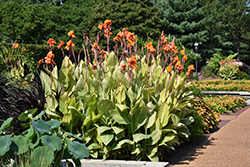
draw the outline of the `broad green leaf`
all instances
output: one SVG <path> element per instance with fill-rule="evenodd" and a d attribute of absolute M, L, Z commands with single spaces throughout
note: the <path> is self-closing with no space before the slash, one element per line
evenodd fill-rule
<path fill-rule="evenodd" d="M 156 120 L 156 118 L 157 112 L 154 112 L 149 118 L 147 123 L 146 126 L 147 129 L 153 126 Z"/>
<path fill-rule="evenodd" d="M 48 146 L 51 150 L 56 151 L 54 150 L 60 151 L 62 148 L 62 144 L 63 144 L 61 140 L 61 138 L 60 138 L 54 134 L 50 135 L 44 135 L 41 137 L 41 141 L 44 146 Z"/>
<path fill-rule="evenodd" d="M 36 108 L 34 109 L 26 110 L 26 111 L 22 113 L 18 116 L 18 120 L 23 121 L 25 121 L 30 118 L 28 116 L 30 113 L 32 116 L 36 113 L 38 109 Z"/>
<path fill-rule="evenodd" d="M 13 119 L 11 116 L 10 118 L 9 118 L 3 122 L 3 123 L 0 128 L 0 133 L 1 135 L 4 129 L 9 127 L 10 126 Z"/>
<path fill-rule="evenodd" d="M 159 109 L 157 117 L 160 118 L 160 119 L 162 126 L 163 127 L 167 125 L 169 121 L 169 106 L 167 102 L 164 103 L 164 105 L 163 103 Z"/>
<path fill-rule="evenodd" d="M 169 95 L 169 91 L 168 89 L 166 93 L 166 89 L 163 89 L 160 94 L 160 99 L 161 103 L 164 103 L 168 97 Z"/>
<path fill-rule="evenodd" d="M 107 79 L 105 77 L 102 81 L 101 86 L 102 84 L 103 90 L 105 90 L 109 87 L 109 83 Z"/>
<path fill-rule="evenodd" d="M 133 145 L 134 143 L 134 142 L 128 139 L 122 139 L 124 140 L 120 140 L 118 144 L 111 150 L 115 150 L 120 149 L 126 144 L 128 144 Z"/>
<path fill-rule="evenodd" d="M 95 94 L 91 94 L 93 95 L 88 95 L 84 96 L 84 101 L 86 105 L 90 107 L 94 107 L 97 103 L 98 102 L 97 97 L 97 95 Z"/>
<path fill-rule="evenodd" d="M 114 52 L 112 51 L 113 52 L 109 52 L 111 53 L 107 55 L 107 60 L 106 58 L 107 64 L 107 66 L 115 66 L 117 62 L 117 58 Z"/>
<path fill-rule="evenodd" d="M 151 137 L 151 135 L 148 135 L 140 133 L 135 133 L 137 134 L 133 134 L 133 138 L 135 142 L 136 143 L 137 143 L 142 140 L 145 139 L 147 139 Z"/>
<path fill-rule="evenodd" d="M 0 157 L 6 155 L 4 154 L 10 150 L 10 146 L 12 142 L 11 136 L 9 135 L 5 136 L 0 137 Z"/>
<path fill-rule="evenodd" d="M 53 129 L 58 128 L 61 124 L 61 122 L 57 120 L 51 120 L 46 123 L 49 124 L 52 130 Z"/>
<path fill-rule="evenodd" d="M 126 129 L 124 128 L 114 126 L 110 127 L 112 128 L 116 135 L 120 133 Z"/>
<path fill-rule="evenodd" d="M 146 148 L 147 152 L 147 156 L 150 160 L 154 162 L 158 162 L 159 160 L 157 153 L 158 151 L 158 147 L 156 146 L 149 146 Z"/>
<path fill-rule="evenodd" d="M 175 137 L 176 139 L 176 135 L 174 133 L 170 133 L 165 136 L 164 137 L 162 141 L 162 143 L 166 143 L 174 139 Z"/>
<path fill-rule="evenodd" d="M 34 122 L 36 121 L 31 121 L 32 124 L 37 132 L 41 134 L 47 133 L 51 132 L 51 128 L 49 124 L 42 120 L 37 120 L 39 121 Z"/>
<path fill-rule="evenodd" d="M 138 142 L 135 147 L 132 151 L 131 154 L 134 154 L 139 155 L 143 150 L 141 147 L 141 146 Z"/>
<path fill-rule="evenodd" d="M 111 129 L 111 127 L 105 126 L 101 126 L 97 128 L 98 134 L 100 135 L 104 132 Z"/>
<path fill-rule="evenodd" d="M 125 105 L 116 103 L 115 106 L 116 104 L 116 108 L 117 107 L 123 112 L 125 110 L 129 109 L 129 107 Z"/>
<path fill-rule="evenodd" d="M 187 116 L 189 117 L 183 118 L 182 117 L 181 122 L 187 126 L 191 124 L 193 121 L 194 123 L 194 118 L 191 116 Z"/>
<path fill-rule="evenodd" d="M 136 99 L 136 95 L 135 97 L 134 93 L 130 87 L 126 92 L 128 97 L 129 97 L 131 104 L 133 104 Z"/>
<path fill-rule="evenodd" d="M 75 159 L 76 158 L 83 159 L 89 157 L 89 151 L 87 147 L 84 145 L 86 144 L 82 144 L 76 141 L 72 141 L 74 142 L 69 142 L 68 144 L 68 148 L 73 155 Z"/>
<path fill-rule="evenodd" d="M 173 114 L 171 114 L 171 118 L 174 126 L 178 126 L 177 125 L 180 121 L 179 117 L 177 115 Z"/>
<path fill-rule="evenodd" d="M 54 159 L 54 154 L 53 152 L 49 147 L 45 146 L 41 146 L 36 148 L 31 152 L 30 159 L 30 165 L 33 166 L 44 166 L 48 167 L 51 166 L 52 163 Z M 44 158 L 41 158 L 42 157 Z"/>
<path fill-rule="evenodd" d="M 111 142 L 114 137 L 114 134 L 101 134 L 101 138 L 104 144 L 107 145 Z"/>
<path fill-rule="evenodd" d="M 41 70 L 40 75 L 41 80 L 43 88 L 43 89 L 45 92 L 45 96 L 49 94 L 51 94 L 51 89 L 50 82 L 49 82 L 51 79 L 45 72 Z"/>
<path fill-rule="evenodd" d="M 22 136 L 14 136 L 13 138 L 13 142 L 17 145 L 18 149 L 17 155 L 23 154 L 24 153 L 28 151 L 29 149 L 29 144 L 26 138 Z"/>
<path fill-rule="evenodd" d="M 58 102 L 54 96 L 55 95 L 50 95 L 46 97 L 47 107 L 50 109 L 48 110 L 55 111 L 58 105 Z"/>
<path fill-rule="evenodd" d="M 97 110 L 98 108 L 99 113 L 103 114 L 107 116 L 109 115 L 109 111 L 115 109 L 116 109 L 116 107 L 115 105 L 112 101 L 108 100 L 104 100 L 106 99 L 99 101 L 97 105 Z"/>
<path fill-rule="evenodd" d="M 134 134 L 137 129 L 138 129 L 146 123 L 148 118 L 148 113 L 146 107 L 143 106 L 139 108 L 139 109 L 132 112 L 131 124 L 132 128 L 132 133 Z"/>
<path fill-rule="evenodd" d="M 162 132 L 161 130 L 154 130 L 151 134 L 152 143 L 151 144 L 153 145 L 157 143 L 161 138 Z"/>
<path fill-rule="evenodd" d="M 126 113 L 125 112 L 121 112 L 117 109 L 112 109 L 114 110 L 110 110 L 110 114 L 114 120 L 120 124 L 125 124 L 126 125 L 130 123 L 129 119 L 128 118 Z"/>
<path fill-rule="evenodd" d="M 117 102 L 121 104 L 126 98 L 126 96 L 125 87 L 123 85 L 119 86 L 116 90 L 116 94 L 115 99 L 116 97 Z"/>

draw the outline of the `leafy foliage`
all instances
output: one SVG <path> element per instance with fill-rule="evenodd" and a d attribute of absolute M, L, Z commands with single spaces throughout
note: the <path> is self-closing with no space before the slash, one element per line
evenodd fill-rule
<path fill-rule="evenodd" d="M 11 158 L 15 160 L 13 166 L 20 166 L 26 162 L 25 166 L 27 165 L 43 167 L 45 166 L 48 167 L 52 165 L 59 165 L 64 157 L 65 159 L 72 158 L 74 162 L 78 164 L 80 159 L 85 158 L 89 156 L 89 151 L 85 145 L 76 141 L 71 141 L 74 137 L 65 132 L 60 129 L 60 122 L 56 120 L 53 120 L 46 122 L 42 120 L 37 121 L 31 121 L 31 125 L 29 129 L 25 131 L 20 135 L 12 137 L 9 135 L 4 136 L 0 136 L 0 164 L 5 165 L 9 163 L 9 159 Z M 1 127 L 2 130 L 0 134 L 1 135 L 4 129 L 8 127 L 13 119 L 9 119 L 4 122 L 4 126 Z M 34 119 L 31 116 L 30 119 Z"/>
<path fill-rule="evenodd" d="M 225 62 L 226 63 L 221 64 L 220 68 L 218 72 L 219 75 L 222 79 L 227 80 L 231 80 L 236 78 L 237 76 L 238 71 L 239 73 L 239 65 L 237 64 L 235 64 L 229 60 Z"/>
<path fill-rule="evenodd" d="M 45 108 L 46 114 L 51 118 L 60 120 L 63 128 L 71 133 L 79 135 L 83 137 L 90 150 L 90 155 L 94 158 L 102 158 L 129 159 L 159 161 L 166 150 L 174 150 L 175 146 L 189 139 L 190 133 L 188 127 L 194 120 L 190 111 L 191 104 L 195 101 L 192 92 L 187 91 L 186 79 L 186 75 L 183 71 L 184 63 L 187 58 L 183 49 L 179 54 L 173 41 L 169 43 L 159 43 L 157 58 L 153 56 L 156 51 L 149 42 L 146 46 L 148 50 L 147 54 L 139 57 L 137 46 L 133 35 L 125 29 L 123 32 L 123 40 L 118 41 L 116 45 L 115 51 L 107 52 L 101 50 L 98 45 L 100 36 L 97 37 L 97 41 L 93 42 L 87 38 L 83 48 L 87 48 L 90 44 L 95 58 L 90 61 L 87 49 L 84 51 L 86 55 L 85 60 L 74 59 L 75 63 L 71 62 L 69 57 L 73 55 L 73 46 L 70 47 L 72 52 L 69 56 L 65 56 L 60 69 L 47 63 L 44 67 L 48 67 L 40 74 L 45 94 L 46 103 Z M 109 41 L 109 36 L 106 29 L 110 30 L 111 20 L 106 20 L 102 31 Z M 74 40 L 75 36 L 71 31 L 71 40 Z M 188 76 L 193 68 L 189 66 L 188 71 Z M 175 70 L 171 70 L 170 66 L 175 64 Z M 164 48 L 169 51 L 163 51 L 159 48 Z M 117 47 L 121 44 L 121 52 Z M 174 55 L 175 57 L 176 62 L 173 62 Z M 129 41 L 130 45 L 126 45 Z M 170 51 L 167 47 L 171 47 Z"/>
<path fill-rule="evenodd" d="M 212 56 L 208 61 L 207 66 L 212 67 L 213 69 L 214 74 L 218 74 L 217 73 L 219 70 L 220 66 L 220 62 L 223 60 L 233 59 L 233 58 L 237 56 L 237 52 L 236 54 L 230 54 L 229 56 L 225 56 L 220 52 L 213 54 L 213 58 Z"/>
<path fill-rule="evenodd" d="M 202 116 L 203 120 L 202 120 L 205 124 L 207 126 L 203 127 L 203 132 L 205 133 L 209 133 L 213 132 L 215 128 L 216 128 L 219 123 L 220 114 L 214 110 L 208 105 L 210 104 L 205 102 L 201 99 L 199 99 L 195 104 L 194 102 L 193 106 L 197 113 L 201 116 Z M 195 126 L 194 130 L 196 128 Z"/>

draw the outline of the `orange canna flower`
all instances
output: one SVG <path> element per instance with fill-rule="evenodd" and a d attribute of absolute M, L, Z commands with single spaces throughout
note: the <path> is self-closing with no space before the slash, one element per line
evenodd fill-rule
<path fill-rule="evenodd" d="M 98 43 L 96 42 L 94 42 L 93 46 L 94 48 L 98 48 Z"/>
<path fill-rule="evenodd" d="M 40 59 L 38 63 L 39 64 L 44 63 L 44 59 Z"/>
<path fill-rule="evenodd" d="M 124 32 L 128 30 L 128 28 L 127 27 L 123 28 L 122 32 L 123 31 Z"/>
<path fill-rule="evenodd" d="M 171 51 L 171 49 L 168 45 L 164 45 L 162 49 L 163 50 L 167 51 L 167 52 Z"/>
<path fill-rule="evenodd" d="M 98 26 L 98 27 L 101 31 L 104 27 L 103 23 L 100 23 Z"/>
<path fill-rule="evenodd" d="M 177 71 L 182 71 L 183 70 L 183 66 L 181 64 L 180 60 L 178 60 L 175 66 L 175 69 L 179 70 Z"/>
<path fill-rule="evenodd" d="M 190 76 L 191 75 L 191 71 L 194 70 L 195 70 L 194 65 L 192 63 L 190 66 L 189 64 L 187 75 Z"/>
<path fill-rule="evenodd" d="M 104 37 L 107 37 L 108 33 L 110 37 L 112 34 L 113 33 L 109 30 L 108 32 L 107 29 L 104 29 Z"/>
<path fill-rule="evenodd" d="M 19 48 L 19 43 L 15 43 L 17 44 L 13 44 L 12 47 L 12 48 L 16 49 Z"/>
<path fill-rule="evenodd" d="M 185 54 L 183 57 L 183 60 L 187 61 L 185 60 L 187 60 L 187 56 Z"/>
<path fill-rule="evenodd" d="M 76 38 L 75 33 L 72 29 L 71 31 L 67 33 L 69 37 L 70 36 L 72 38 Z"/>
<path fill-rule="evenodd" d="M 173 63 L 175 63 L 179 61 L 179 57 L 177 56 L 175 56 Z"/>
<path fill-rule="evenodd" d="M 134 33 L 128 32 L 126 34 L 126 39 L 130 42 L 133 47 L 136 43 L 134 40 L 134 39 L 138 39 L 137 38 Z"/>
<path fill-rule="evenodd" d="M 60 44 L 58 45 L 58 49 L 64 48 L 63 47 L 64 43 L 65 45 L 64 41 L 59 40 Z"/>
<path fill-rule="evenodd" d="M 185 50 L 183 49 L 179 52 L 184 56 L 185 54 Z"/>
<path fill-rule="evenodd" d="M 67 42 L 67 47 L 66 45 L 65 49 L 70 50 L 70 48 L 75 46 L 75 45 L 72 40 L 71 40 Z"/>
<path fill-rule="evenodd" d="M 178 52 L 178 50 L 176 46 L 175 45 L 172 47 L 172 51 L 177 54 Z"/>
<path fill-rule="evenodd" d="M 117 35 L 119 37 L 122 39 L 123 37 L 123 32 L 119 31 Z"/>
<path fill-rule="evenodd" d="M 98 67 L 95 65 L 93 65 L 92 68 L 94 70 Z"/>
<path fill-rule="evenodd" d="M 167 71 L 170 72 L 172 71 L 172 66 L 170 65 L 168 66 L 167 67 Z"/>
<path fill-rule="evenodd" d="M 126 66 L 126 64 L 122 64 L 124 65 L 121 65 L 120 69 L 123 70 L 125 70 Z"/>
<path fill-rule="evenodd" d="M 52 46 L 53 48 L 54 44 L 56 44 L 56 41 L 52 38 L 49 38 L 48 42 L 46 43 L 50 45 L 51 48 Z"/>
<path fill-rule="evenodd" d="M 145 48 L 150 49 L 152 46 L 153 48 L 152 43 L 153 42 L 151 42 L 147 43 L 147 45 L 145 47 Z"/>
<path fill-rule="evenodd" d="M 52 51 L 49 51 L 49 52 L 46 57 L 51 58 L 49 59 L 53 59 L 55 56 Z"/>
<path fill-rule="evenodd" d="M 120 39 L 119 35 L 118 37 L 117 35 L 114 39 L 113 37 L 113 41 L 119 41 Z"/>
<path fill-rule="evenodd" d="M 152 46 L 149 50 L 151 54 L 155 53 L 156 52 L 156 48 L 155 50 Z"/>
<path fill-rule="evenodd" d="M 128 59 L 128 64 L 131 68 L 136 69 L 138 68 L 135 66 L 137 63 L 136 58 L 137 57 L 133 56 L 132 57 Z"/>
<path fill-rule="evenodd" d="M 104 28 L 110 28 L 111 24 L 112 26 L 111 20 L 105 20 L 104 23 Z"/>
<path fill-rule="evenodd" d="M 164 33 L 162 33 L 161 38 L 161 43 L 163 44 L 167 44 L 168 41 L 167 40 L 164 35 Z"/>

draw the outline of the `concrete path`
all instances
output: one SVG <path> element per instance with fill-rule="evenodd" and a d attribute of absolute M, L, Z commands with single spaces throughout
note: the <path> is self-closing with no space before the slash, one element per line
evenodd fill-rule
<path fill-rule="evenodd" d="M 185 166 L 192 167 L 250 167 L 250 107 L 247 107 L 239 112 L 229 115 L 222 115 L 222 124 L 220 124 L 221 128 L 210 136 L 205 141 L 192 151 L 189 155 L 185 157 L 174 166 L 177 167 L 187 167 Z"/>

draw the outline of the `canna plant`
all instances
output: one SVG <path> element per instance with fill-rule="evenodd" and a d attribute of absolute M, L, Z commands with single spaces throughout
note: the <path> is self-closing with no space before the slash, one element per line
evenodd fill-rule
<path fill-rule="evenodd" d="M 187 91 L 187 75 L 190 76 L 191 72 L 194 68 L 190 66 L 187 73 L 183 72 L 184 63 L 187 59 L 184 49 L 179 52 L 173 41 L 168 43 L 163 32 L 156 50 L 150 41 L 145 47 L 148 51 L 145 55 L 142 47 L 142 56 L 140 56 L 136 43 L 137 37 L 126 28 L 119 32 L 113 40 L 116 42 L 113 52 L 109 50 L 109 46 L 107 46 L 107 51 L 102 50 L 98 44 L 100 36 L 103 32 L 108 44 L 111 34 L 111 20 L 107 20 L 99 25 L 100 32 L 94 42 L 89 39 L 83 30 L 83 36 L 86 40 L 83 48 L 85 56 L 85 60 L 77 60 L 74 55 L 73 45 L 74 32 L 67 33 L 71 38 L 65 49 L 69 50 L 69 56 L 65 55 L 60 69 L 50 61 L 45 62 L 45 70 L 40 75 L 45 92 L 46 103 L 45 110 L 46 114 L 51 118 L 60 120 L 62 128 L 83 138 L 90 151 L 90 155 L 94 158 L 113 159 L 123 159 L 146 160 L 157 161 L 161 160 L 165 151 L 173 149 L 178 145 L 189 139 L 190 133 L 188 127 L 194 120 L 192 116 L 192 104 L 196 101 L 191 91 Z M 87 52 L 88 45 L 91 45 L 91 52 Z M 75 62 L 74 64 L 70 59 L 72 54 Z M 55 57 L 47 55 L 46 59 Z M 94 56 L 90 60 L 90 54 Z M 62 49 L 61 43 L 58 48 Z M 53 52 L 53 45 L 50 51 Z"/>
<path fill-rule="evenodd" d="M 33 62 L 34 62 L 34 58 L 33 60 L 32 55 L 33 53 L 29 51 L 24 47 L 21 48 L 18 43 L 12 45 L 12 48 L 10 48 L 3 46 L 0 47 L 0 73 L 4 72 L 8 74 L 9 78 L 23 82 L 26 81 L 31 81 L 35 76 L 36 68 Z"/>

